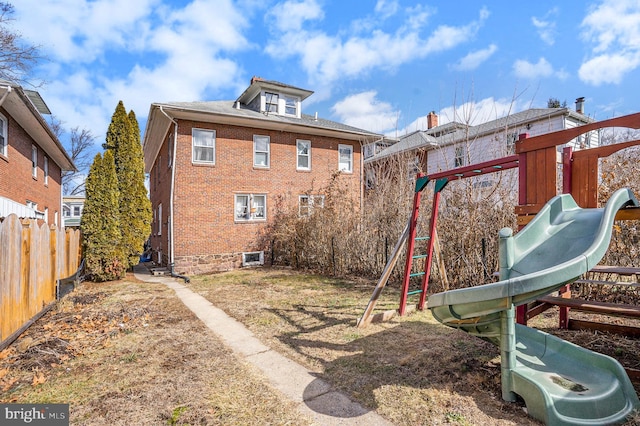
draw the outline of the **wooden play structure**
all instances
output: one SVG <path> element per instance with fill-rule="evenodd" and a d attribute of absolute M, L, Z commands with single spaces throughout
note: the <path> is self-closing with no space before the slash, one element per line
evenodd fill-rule
<path fill-rule="evenodd" d="M 441 193 L 450 181 L 518 168 L 518 204 L 515 208 L 518 226 L 522 228 L 529 223 L 546 203 L 558 194 L 558 149 L 583 134 L 605 128 L 623 128 L 640 129 L 640 113 L 595 122 L 578 127 L 532 137 L 522 133 L 515 145 L 515 155 L 428 175 L 418 173 L 410 217 L 385 267 L 362 317 L 358 321 L 358 327 L 364 327 L 372 322 L 384 321 L 396 315 L 405 315 L 408 311 L 408 297 L 414 295 L 420 296 L 415 308 L 422 310 L 425 306 L 432 265 L 438 242 L 436 229 Z M 581 208 L 597 208 L 598 168 L 598 160 L 626 148 L 640 145 L 640 140 L 625 142 L 574 151 L 571 147 L 563 147 L 562 152 L 562 193 L 571 194 Z M 559 296 L 546 296 L 532 303 L 518 306 L 516 310 L 516 321 L 520 324 L 526 324 L 527 320 L 554 306 L 560 306 L 559 326 L 563 328 L 594 328 L 640 336 L 640 328 L 634 329 L 605 324 L 570 321 L 569 314 L 570 309 L 613 315 L 620 315 L 636 318 L 640 317 L 640 306 L 587 302 L 586 300 L 572 299 L 569 284 L 559 290 Z M 397 310 L 374 314 L 375 305 L 406 244 L 406 256 L 400 302 Z M 432 205 L 428 236 L 417 235 L 418 219 L 423 191 L 432 180 L 434 183 Z M 636 285 L 640 268 L 626 268 L 599 265 L 589 273 L 636 277 Z M 616 220 L 640 220 L 640 209 L 625 209 L 618 213 Z M 576 282 L 602 285 L 621 284 L 617 281 L 598 280 L 586 277 Z M 409 282 L 412 277 L 421 277 L 421 286 L 419 290 L 409 291 Z M 424 257 L 424 271 L 412 272 L 413 261 Z M 426 253 L 414 254 L 418 241 L 427 241 Z"/>

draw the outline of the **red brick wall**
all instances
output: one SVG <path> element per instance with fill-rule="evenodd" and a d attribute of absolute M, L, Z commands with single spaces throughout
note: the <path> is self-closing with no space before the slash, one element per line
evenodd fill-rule
<path fill-rule="evenodd" d="M 48 169 L 49 175 L 47 184 L 45 184 L 44 171 L 44 159 L 46 154 L 20 126 L 4 110 L 0 111 L 8 121 L 8 156 L 0 155 L 0 195 L 22 204 L 26 205 L 27 200 L 37 203 L 37 210 L 44 212 L 47 207 L 49 214 L 47 223 L 54 224 L 55 214 L 58 211 L 58 224 L 62 225 L 61 196 L 61 169 L 50 157 L 48 161 Z M 38 146 L 38 161 L 37 178 L 32 177 L 32 164 L 31 160 L 32 144 Z"/>
<path fill-rule="evenodd" d="M 259 244 L 261 234 L 274 216 L 277 200 L 282 197 L 291 206 L 298 206 L 298 196 L 314 189 L 311 193 L 319 193 L 319 189 L 326 186 L 332 176 L 338 169 L 338 144 L 344 144 L 353 146 L 353 173 L 341 175 L 349 183 L 354 199 L 359 200 L 361 193 L 361 148 L 359 142 L 326 137 L 311 136 L 303 134 L 215 124 L 179 121 L 178 135 L 174 214 L 175 259 L 177 272 L 196 273 L 230 269 L 240 266 L 242 252 L 263 250 L 267 248 Z M 166 140 L 160 151 L 162 164 L 159 169 L 160 182 L 154 188 L 155 170 L 151 171 L 151 194 L 152 204 L 155 209 L 160 201 L 163 205 L 163 237 L 151 240 L 166 251 L 166 223 L 169 211 L 170 171 L 166 164 L 168 144 Z M 234 215 L 234 195 L 241 193 L 267 194 L 267 220 L 259 222 L 236 222 Z M 191 132 L 193 127 L 216 130 L 215 165 L 192 165 L 192 139 Z M 267 170 L 253 166 L 253 135 L 270 136 L 270 166 Z M 296 139 L 311 140 L 311 171 L 297 171 Z"/>

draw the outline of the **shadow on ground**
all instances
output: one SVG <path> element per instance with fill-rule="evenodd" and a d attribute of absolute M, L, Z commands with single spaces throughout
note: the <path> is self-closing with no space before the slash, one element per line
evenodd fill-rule
<path fill-rule="evenodd" d="M 489 421 L 494 423 L 539 424 L 524 413 L 523 404 L 503 402 L 500 395 L 500 369 L 498 348 L 489 343 L 461 332 L 447 328 L 433 321 L 427 313 L 418 314 L 426 321 L 412 321 L 411 317 L 361 330 L 355 327 L 356 317 L 344 314 L 344 306 L 332 310 L 325 307 L 309 305 L 298 305 L 286 310 L 273 309 L 269 310 L 296 329 L 277 336 L 279 341 L 299 354 L 324 366 L 324 371 L 307 389 L 305 396 L 314 394 L 322 381 L 354 398 L 366 407 L 375 410 L 391 419 L 398 418 L 429 424 L 439 417 L 444 422 L 463 419 L 472 423 Z M 322 338 L 322 332 L 337 327 L 342 329 L 344 344 Z M 384 412 L 389 407 L 395 407 L 393 412 Z M 309 406 L 316 411 L 325 408 Z"/>

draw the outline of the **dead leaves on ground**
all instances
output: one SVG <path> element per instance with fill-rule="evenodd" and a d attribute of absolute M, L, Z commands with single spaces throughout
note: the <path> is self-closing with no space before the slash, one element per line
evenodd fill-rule
<path fill-rule="evenodd" d="M 78 356 L 90 354 L 95 349 L 109 346 L 112 339 L 131 332 L 138 327 L 147 327 L 151 321 L 152 313 L 149 302 L 143 306 L 137 306 L 135 300 L 110 304 L 94 303 L 107 295 L 101 294 L 96 298 L 94 293 L 91 298 L 79 293 L 61 301 L 56 308 L 41 318 L 8 348 L 0 352 L 0 392 L 4 393 L 21 384 L 35 386 L 46 383 L 50 375 Z"/>

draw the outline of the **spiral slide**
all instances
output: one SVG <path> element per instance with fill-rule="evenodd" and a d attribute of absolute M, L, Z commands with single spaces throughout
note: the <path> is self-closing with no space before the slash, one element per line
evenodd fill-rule
<path fill-rule="evenodd" d="M 629 189 L 620 189 L 613 194 L 603 209 L 581 209 L 569 194 L 562 195 L 552 198 L 527 226 L 513 237 L 511 229 L 505 228 L 500 231 L 500 282 L 459 289 L 431 295 L 428 300 L 428 306 L 435 318 L 444 324 L 464 331 L 499 345 L 501 353 L 502 395 L 506 401 L 515 401 L 518 394 L 524 401 L 531 416 L 551 425 L 598 425 L 619 423 L 640 406 L 640 401 L 623 367 L 615 359 L 588 350 L 538 330 L 517 324 L 514 320 L 515 306 L 524 304 L 557 290 L 564 285 L 573 282 L 596 265 L 603 258 L 610 242 L 614 218 L 619 209 L 629 206 L 638 206 L 638 202 Z"/>

